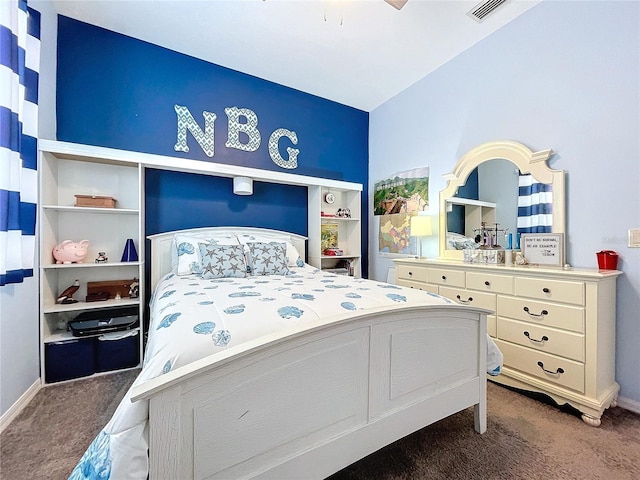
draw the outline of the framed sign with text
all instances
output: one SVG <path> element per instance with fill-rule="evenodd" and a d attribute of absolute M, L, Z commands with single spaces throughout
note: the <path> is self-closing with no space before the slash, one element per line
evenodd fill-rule
<path fill-rule="evenodd" d="M 522 253 L 529 264 L 536 265 L 558 266 L 561 267 L 564 265 L 564 234 L 560 233 L 537 233 L 533 234 L 521 234 L 521 245 Z"/>

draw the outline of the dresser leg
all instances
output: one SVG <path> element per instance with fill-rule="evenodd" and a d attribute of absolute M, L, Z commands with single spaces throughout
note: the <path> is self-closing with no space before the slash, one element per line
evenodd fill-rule
<path fill-rule="evenodd" d="M 594 417 L 583 413 L 581 417 L 584 422 L 585 423 L 590 426 L 595 427 L 599 427 L 601 424 L 601 418 L 599 417 Z"/>

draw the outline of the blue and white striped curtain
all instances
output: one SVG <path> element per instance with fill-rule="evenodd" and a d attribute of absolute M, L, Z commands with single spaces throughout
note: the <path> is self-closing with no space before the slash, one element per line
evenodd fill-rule
<path fill-rule="evenodd" d="M 27 6 L 27 0 L 0 0 L 0 286 L 12 283 L 21 283 L 25 277 L 32 276 L 35 262 L 35 238 L 37 195 L 37 156 L 38 86 L 40 55 L 40 13 Z"/>
<path fill-rule="evenodd" d="M 551 185 L 538 183 L 531 174 L 519 175 L 518 213 L 517 218 L 517 233 L 550 233 L 552 230 L 552 196 Z"/>

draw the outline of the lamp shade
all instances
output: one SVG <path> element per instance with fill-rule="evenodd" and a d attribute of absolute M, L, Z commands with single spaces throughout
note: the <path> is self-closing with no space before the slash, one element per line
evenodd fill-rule
<path fill-rule="evenodd" d="M 241 195 L 252 195 L 253 191 L 253 180 L 248 177 L 233 177 L 233 190 L 234 194 Z"/>
<path fill-rule="evenodd" d="M 418 215 L 411 217 L 410 226 L 410 236 L 419 237 L 432 235 L 432 228 L 431 217 Z"/>

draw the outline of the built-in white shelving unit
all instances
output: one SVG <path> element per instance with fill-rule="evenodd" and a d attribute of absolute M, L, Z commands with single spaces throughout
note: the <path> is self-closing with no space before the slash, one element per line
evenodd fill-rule
<path fill-rule="evenodd" d="M 144 261 L 144 172 L 146 168 L 162 169 L 223 177 L 246 176 L 256 181 L 308 187 L 308 263 L 323 269 L 333 270 L 346 260 L 349 266 L 345 273 L 361 276 L 361 184 L 260 169 L 128 151 L 49 140 L 39 140 L 40 162 L 40 198 L 39 205 L 40 239 L 40 258 L 41 376 L 46 379 L 48 344 L 78 341 L 64 326 L 81 312 L 137 305 L 140 318 L 140 329 L 138 352 L 142 358 L 144 331 L 143 307 L 145 266 Z M 133 299 L 125 296 L 119 300 L 86 302 L 86 282 L 91 281 L 121 280 L 139 278 L 139 297 Z M 52 254 L 53 247 L 65 239 L 91 241 L 85 264 L 56 264 Z M 321 244 L 322 223 L 337 224 L 339 245 L 344 254 L 339 257 L 323 255 Z M 75 195 L 111 196 L 117 200 L 116 208 L 75 207 Z M 56 301 L 62 291 L 74 283 L 77 278 L 81 286 L 73 296 L 80 302 L 62 305 Z M 139 262 L 120 262 L 125 243 L 128 238 L 134 239 Z M 349 209 L 350 217 L 330 217 L 321 215 L 337 215 L 338 208 Z M 107 252 L 108 263 L 94 263 L 99 252 Z M 325 195 L 330 192 L 335 196 L 334 204 L 325 203 Z"/>
<path fill-rule="evenodd" d="M 39 204 L 40 250 L 41 377 L 45 380 L 60 377 L 51 371 L 63 372 L 68 369 L 69 377 L 75 378 L 76 362 L 82 362 L 85 366 L 89 360 L 93 337 L 77 338 L 65 327 L 82 312 L 112 310 L 118 307 L 132 307 L 139 315 L 139 333 L 143 328 L 143 313 L 140 299 L 144 297 L 143 184 L 142 168 L 138 161 L 110 158 L 101 154 L 103 150 L 97 147 L 77 146 L 60 142 L 41 140 L 39 144 L 40 156 L 40 200 Z M 120 299 L 86 302 L 88 281 L 139 280 L 139 296 L 131 299 L 128 291 L 123 291 Z M 53 256 L 53 247 L 65 240 L 89 240 L 88 253 L 83 263 L 58 264 Z M 75 195 L 109 196 L 116 199 L 115 208 L 78 207 Z M 120 262 L 127 239 L 134 239 L 139 261 Z M 73 296 L 76 303 L 58 303 L 57 299 L 66 288 L 74 284 L 77 279 L 80 286 Z M 142 359 L 143 335 L 139 334 L 136 341 L 136 356 Z M 99 252 L 105 252 L 108 258 L 107 263 L 96 263 Z M 85 376 L 92 368 L 79 369 L 79 376 Z"/>
<path fill-rule="evenodd" d="M 309 187 L 308 192 L 309 199 L 308 242 L 308 263 L 324 270 L 361 277 L 361 223 L 362 185 L 352 183 L 343 183 L 332 186 Z M 338 256 L 325 255 L 325 246 L 322 240 L 324 228 L 329 228 L 337 232 L 337 246 L 342 254 Z M 344 215 L 345 209 L 348 213 Z"/>

